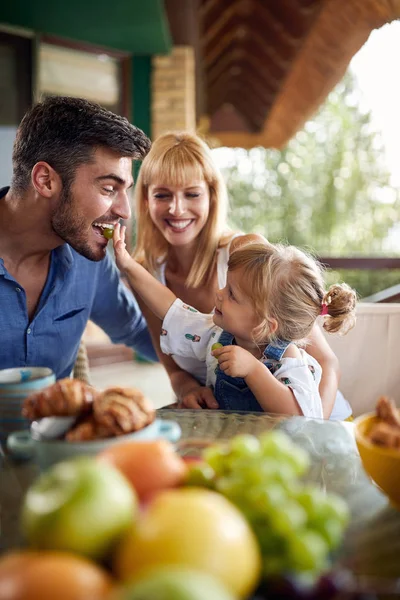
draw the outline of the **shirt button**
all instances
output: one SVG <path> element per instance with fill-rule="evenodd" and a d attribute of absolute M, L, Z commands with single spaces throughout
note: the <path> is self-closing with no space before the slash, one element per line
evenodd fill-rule
<path fill-rule="evenodd" d="M 31 332 L 31 328 L 28 328 L 27 331 L 28 334 L 32 333 Z"/>
<path fill-rule="evenodd" d="M 21 292 L 21 288 L 17 287 L 14 289 L 18 292 Z"/>

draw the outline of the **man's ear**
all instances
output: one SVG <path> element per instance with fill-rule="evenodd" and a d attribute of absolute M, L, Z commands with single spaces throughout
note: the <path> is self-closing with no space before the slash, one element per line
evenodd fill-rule
<path fill-rule="evenodd" d="M 42 160 L 34 165 L 31 174 L 31 181 L 34 188 L 40 195 L 49 198 L 59 195 L 62 189 L 62 184 L 61 179 L 57 172 L 47 163 Z"/>

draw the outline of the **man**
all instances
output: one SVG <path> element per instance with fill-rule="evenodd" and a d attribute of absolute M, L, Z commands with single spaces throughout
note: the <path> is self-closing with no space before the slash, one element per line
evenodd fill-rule
<path fill-rule="evenodd" d="M 113 229 L 116 223 L 130 216 L 129 190 L 132 186 L 132 159 L 143 159 L 150 147 L 150 142 L 143 132 L 130 124 L 127 120 L 85 100 L 65 97 L 51 97 L 36 105 L 25 115 L 18 129 L 13 151 L 13 174 L 11 187 L 0 189 L 0 335 L 0 368 L 23 366 L 48 366 L 55 372 L 57 378 L 68 376 L 73 368 L 80 340 L 89 318 L 105 330 L 113 342 L 131 346 L 148 358 L 156 359 L 144 319 L 133 296 L 120 281 L 119 273 L 106 251 L 108 241 L 103 234 L 105 229 Z"/>

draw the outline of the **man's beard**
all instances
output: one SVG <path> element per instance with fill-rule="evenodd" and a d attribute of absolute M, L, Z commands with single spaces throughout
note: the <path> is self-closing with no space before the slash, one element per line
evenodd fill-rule
<path fill-rule="evenodd" d="M 92 261 L 98 261 L 103 259 L 105 255 L 105 251 L 98 247 L 94 248 L 91 247 L 84 232 L 87 231 L 87 225 L 82 217 L 76 214 L 74 198 L 68 186 L 64 186 L 60 197 L 59 204 L 52 217 L 52 227 L 55 233 L 68 244 L 77 252 L 86 258 Z"/>

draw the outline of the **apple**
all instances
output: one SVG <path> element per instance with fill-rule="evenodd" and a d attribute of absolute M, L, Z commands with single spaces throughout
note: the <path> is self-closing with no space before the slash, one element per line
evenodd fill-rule
<path fill-rule="evenodd" d="M 158 567 L 153 570 L 149 570 L 142 579 L 121 589 L 114 595 L 112 595 L 112 600 L 202 600 L 206 599 L 215 600 L 236 600 L 235 596 L 223 586 L 223 584 L 214 577 L 208 574 L 197 570 L 179 566 L 170 565 L 166 567 Z"/>
<path fill-rule="evenodd" d="M 93 458 L 81 457 L 60 462 L 41 475 L 29 488 L 22 509 L 22 530 L 30 546 L 39 549 L 72 551 L 92 559 L 102 559 L 106 557 L 126 530 L 130 529 L 137 513 L 138 502 L 134 491 L 124 476 L 112 466 L 98 462 Z"/>

